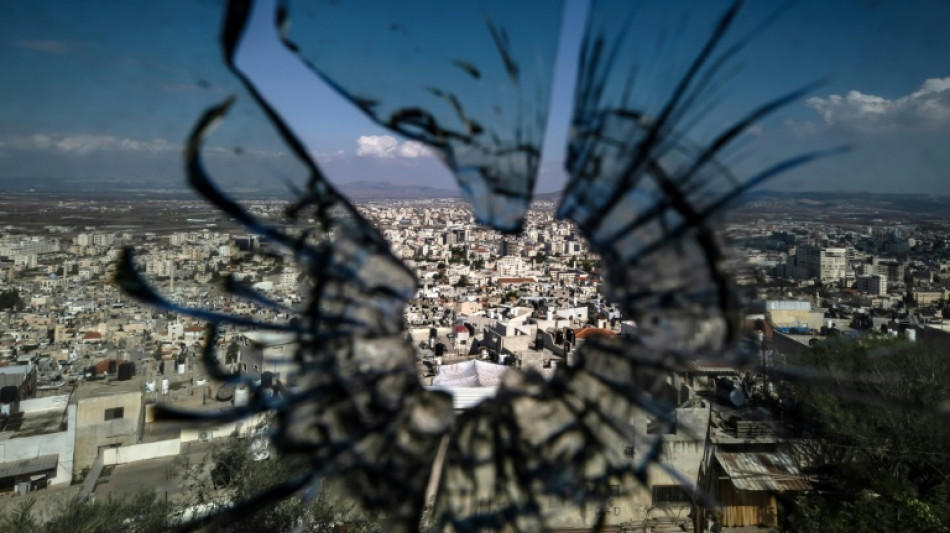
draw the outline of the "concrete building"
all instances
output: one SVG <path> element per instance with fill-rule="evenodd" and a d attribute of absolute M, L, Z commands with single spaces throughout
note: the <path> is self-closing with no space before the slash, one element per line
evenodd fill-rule
<path fill-rule="evenodd" d="M 900 282 L 904 280 L 906 268 L 904 263 L 900 261 L 892 259 L 886 259 L 874 258 L 872 261 L 872 265 L 875 273 L 886 276 L 889 281 L 894 282 Z"/>
<path fill-rule="evenodd" d="M 37 374 L 36 367 L 30 363 L 25 365 L 15 365 L 0 367 L 0 415 L 7 415 L 14 414 L 17 410 L 17 404 L 22 401 L 33 397 L 37 384 Z"/>
<path fill-rule="evenodd" d="M 77 409 L 75 405 L 69 403 L 69 395 L 61 395 L 42 398 L 23 400 L 19 405 L 19 412 L 12 416 L 0 417 L 0 494 L 10 492 L 20 493 L 43 488 L 52 485 L 67 485 L 72 481 Z"/>
<path fill-rule="evenodd" d="M 792 330 L 816 330 L 822 327 L 824 319 L 824 312 L 819 309 L 813 309 L 811 303 L 806 301 L 776 301 L 765 301 L 765 311 L 774 326 L 779 330 L 785 332 Z"/>
<path fill-rule="evenodd" d="M 144 423 L 144 382 L 141 377 L 126 381 L 102 381 L 82 382 L 73 394 L 73 402 L 76 406 L 76 439 L 73 469 L 77 475 L 83 468 L 91 466 L 102 450 L 134 444 L 141 440 Z"/>
<path fill-rule="evenodd" d="M 799 276 L 807 278 L 817 278 L 823 283 L 831 283 L 844 279 L 847 275 L 847 248 L 825 248 L 815 245 L 801 245 L 796 252 L 796 263 L 799 269 Z"/>
<path fill-rule="evenodd" d="M 496 267 L 499 277 L 507 278 L 520 277 L 525 271 L 525 264 L 523 258 L 516 256 L 503 256 L 496 263 Z"/>
<path fill-rule="evenodd" d="M 887 292 L 887 276 L 879 274 L 858 276 L 855 285 L 855 289 L 859 292 L 865 293 L 876 296 L 884 296 Z"/>
<path fill-rule="evenodd" d="M 915 290 L 912 292 L 914 303 L 915 305 L 920 307 L 938 304 L 942 300 L 946 298 L 946 292 L 942 290 Z"/>

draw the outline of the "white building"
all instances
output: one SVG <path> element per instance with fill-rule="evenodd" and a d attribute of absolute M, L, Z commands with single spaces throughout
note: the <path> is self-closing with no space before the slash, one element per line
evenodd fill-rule
<path fill-rule="evenodd" d="M 799 269 L 799 276 L 810 278 L 817 278 L 823 283 L 835 282 L 845 278 L 847 274 L 847 248 L 825 248 L 815 245 L 801 245 L 796 252 L 796 263 Z"/>
<path fill-rule="evenodd" d="M 496 263 L 496 267 L 499 277 L 519 277 L 524 273 L 525 269 L 524 260 L 519 256 L 509 256 L 500 257 Z"/>
<path fill-rule="evenodd" d="M 0 432 L 0 492 L 33 490 L 51 485 L 68 485 L 72 479 L 73 461 L 77 420 L 75 405 L 69 403 L 69 395 L 23 400 L 18 403 L 18 412 L 22 413 L 23 423 L 16 429 Z"/>

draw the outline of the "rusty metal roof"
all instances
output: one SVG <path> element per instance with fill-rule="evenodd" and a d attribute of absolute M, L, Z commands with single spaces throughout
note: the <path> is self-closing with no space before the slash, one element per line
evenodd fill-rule
<path fill-rule="evenodd" d="M 763 453 L 759 452 L 739 453 L 730 453 L 716 452 L 716 459 L 736 488 L 740 490 L 761 491 L 799 491 L 812 489 L 812 485 L 806 476 L 802 474 L 798 466 L 791 457 L 783 453 Z"/>

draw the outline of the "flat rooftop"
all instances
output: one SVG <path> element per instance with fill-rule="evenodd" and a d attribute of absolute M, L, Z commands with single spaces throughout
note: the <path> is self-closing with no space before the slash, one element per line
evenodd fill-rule
<path fill-rule="evenodd" d="M 129 380 L 125 381 L 118 381 L 113 377 L 100 380 L 77 382 L 77 386 L 74 393 L 74 397 L 77 401 L 89 398 L 108 396 L 118 394 L 144 391 L 145 378 L 141 376 L 136 376 Z"/>
<path fill-rule="evenodd" d="M 36 413 L 20 413 L 0 419 L 0 441 L 56 433 L 64 430 L 66 422 L 65 411 L 50 410 Z"/>

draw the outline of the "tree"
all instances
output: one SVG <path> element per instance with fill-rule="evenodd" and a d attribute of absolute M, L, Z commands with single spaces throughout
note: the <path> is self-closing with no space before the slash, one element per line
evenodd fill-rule
<path fill-rule="evenodd" d="M 77 496 L 69 499 L 41 514 L 35 508 L 35 500 L 32 498 L 0 515 L 0 531 L 6 531 L 22 533 L 57 533 L 67 528 L 72 533 L 156 533 L 167 531 L 172 523 L 174 515 L 172 505 L 153 491 L 145 490 L 122 497 L 99 500 L 84 499 Z"/>
<path fill-rule="evenodd" d="M 192 487 L 182 498 L 192 505 L 224 506 L 249 499 L 265 489 L 295 477 L 311 467 L 306 457 L 296 456 L 262 459 L 259 439 L 241 440 L 231 438 L 214 444 L 209 454 L 196 464 L 189 464 L 185 455 L 178 470 L 183 486 Z M 271 502 L 244 518 L 237 524 L 226 524 L 214 530 L 223 532 L 256 531 L 292 531 L 303 522 L 304 526 L 299 531 L 312 532 L 335 531 L 334 525 L 344 526 L 346 532 L 357 533 L 383 530 L 377 517 L 360 511 L 355 504 L 338 497 L 332 481 L 324 480 L 321 484 L 322 490 L 313 500 L 306 503 L 298 496 Z"/>
<path fill-rule="evenodd" d="M 946 445 L 950 440 L 950 427 L 937 410 L 950 398 L 950 360 L 921 344 L 883 339 L 867 339 L 859 341 L 831 340 L 822 342 L 790 362 L 824 378 L 792 381 L 784 383 L 790 418 L 807 435 L 814 437 L 810 458 L 816 474 L 826 482 L 821 491 L 798 497 L 791 504 L 796 522 L 790 525 L 792 531 L 950 531 L 950 456 L 946 452 Z"/>
<path fill-rule="evenodd" d="M 261 460 L 255 440 L 245 441 L 232 438 L 213 444 L 210 453 L 193 465 L 182 455 L 173 474 L 183 490 L 177 499 L 168 499 L 148 490 L 101 500 L 74 497 L 42 513 L 36 510 L 34 498 L 0 512 L 0 531 L 22 533 L 57 533 L 67 529 L 72 533 L 157 533 L 174 529 L 187 517 L 184 511 L 205 506 L 213 510 L 244 501 L 277 483 L 294 477 L 310 466 L 306 457 Z M 341 531 L 356 533 L 384 531 L 380 520 L 372 514 L 359 512 L 355 504 L 337 496 L 333 483 L 324 482 L 315 498 L 305 503 L 299 496 L 267 503 L 236 523 L 213 524 L 210 530 L 224 532 L 258 531 L 263 532 L 281 532 L 300 531 L 310 533 Z"/>
<path fill-rule="evenodd" d="M 17 310 L 23 306 L 23 302 L 17 289 L 10 289 L 0 293 L 0 310 L 7 310 L 5 309 Z"/>
<path fill-rule="evenodd" d="M 467 276 L 465 275 L 460 275 L 458 282 L 454 285 L 457 287 L 462 287 L 460 288 L 468 287 L 469 285 L 469 281 Z"/>
<path fill-rule="evenodd" d="M 228 346 L 226 353 L 225 364 L 229 364 L 236 363 L 239 353 L 240 347 L 236 340 L 232 340 Z"/>

